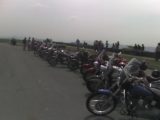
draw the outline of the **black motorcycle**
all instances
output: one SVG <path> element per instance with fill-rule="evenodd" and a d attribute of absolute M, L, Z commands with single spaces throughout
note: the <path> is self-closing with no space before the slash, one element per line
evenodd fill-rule
<path fill-rule="evenodd" d="M 59 63 L 63 65 L 67 65 L 68 63 L 68 54 L 65 53 L 64 50 L 58 50 L 54 51 L 54 52 L 49 60 L 50 61 L 48 61 L 51 66 L 55 66 Z"/>
<path fill-rule="evenodd" d="M 79 64 L 80 66 L 79 60 L 77 55 L 70 55 L 68 58 L 68 66 L 67 64 L 68 68 L 72 71 L 76 71 L 75 70 L 79 69 Z"/>

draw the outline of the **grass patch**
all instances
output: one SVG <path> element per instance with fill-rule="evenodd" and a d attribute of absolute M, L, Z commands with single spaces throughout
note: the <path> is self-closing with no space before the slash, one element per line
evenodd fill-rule
<path fill-rule="evenodd" d="M 136 58 L 140 60 L 146 60 L 149 65 L 149 68 L 152 69 L 160 69 L 160 61 L 155 61 L 155 59 L 154 58 L 139 56 L 137 56 L 124 54 L 123 57 L 124 55 L 124 59 L 125 57 L 128 61 L 129 60 L 133 58 Z"/>
<path fill-rule="evenodd" d="M 122 53 L 122 56 L 129 61 L 130 59 L 135 58 L 139 59 L 140 60 L 146 60 L 149 65 L 149 69 L 159 69 L 160 71 L 160 61 L 155 61 L 155 59 L 154 58 L 139 56 L 137 56 L 125 54 Z M 77 51 L 77 48 L 73 46 L 68 46 L 67 44 L 66 48 L 67 50 L 72 51 Z M 96 54 L 95 50 L 91 49 L 86 49 L 89 53 L 90 54 Z M 109 52 L 109 56 L 110 55 L 113 53 Z M 79 48 L 82 49 L 84 48 Z"/>

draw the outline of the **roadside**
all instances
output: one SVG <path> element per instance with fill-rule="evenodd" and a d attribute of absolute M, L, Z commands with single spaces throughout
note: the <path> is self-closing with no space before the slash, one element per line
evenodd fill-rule
<path fill-rule="evenodd" d="M 86 96 L 87 98 L 88 93 L 83 83 L 82 79 L 79 75 L 79 71 L 72 72 L 64 67 L 63 66 L 51 67 L 44 61 L 39 58 L 34 56 L 32 52 L 24 51 L 22 50 L 21 46 L 15 47 L 16 46 L 11 46 L 7 44 L 0 44 L 0 62 L 1 66 L 0 70 L 1 76 L 0 82 L 1 88 L 1 103 L 0 101 L 1 109 L 0 108 L 1 114 L 0 118 L 5 119 L 28 120 L 54 120 L 52 119 L 59 120 L 67 120 L 65 119 L 74 120 L 130 120 L 130 116 L 120 115 L 118 108 L 108 116 L 103 117 L 91 115 L 87 110 L 85 106 Z M 152 117 L 156 116 L 154 113 L 157 113 L 157 116 L 160 114 L 156 112 L 150 112 L 149 110 L 150 116 L 146 113 L 140 117 L 134 119 L 139 120 L 148 120 Z"/>
<path fill-rule="evenodd" d="M 149 69 L 153 70 L 154 69 L 159 69 L 160 71 L 160 61 L 155 61 L 155 59 L 150 57 L 137 56 L 133 55 L 126 54 L 122 53 L 123 57 L 129 61 L 130 59 L 135 58 L 139 59 L 140 60 L 146 60 L 149 66 Z M 64 45 L 65 45 L 67 50 L 72 51 L 77 51 L 77 48 L 73 46 L 67 45 L 64 43 Z M 95 50 L 91 49 L 87 49 L 89 48 L 85 49 L 90 53 L 88 54 L 96 54 Z M 17 40 L 17 46 L 21 46 L 22 45 L 22 41 L 21 40 Z M 0 42 L 5 43 L 11 44 L 10 43 L 10 41 L 8 40 L 2 40 L 4 41 L 1 40 Z M 112 53 L 112 52 L 108 52 L 110 56 Z M 81 49 L 83 49 L 82 47 Z"/>

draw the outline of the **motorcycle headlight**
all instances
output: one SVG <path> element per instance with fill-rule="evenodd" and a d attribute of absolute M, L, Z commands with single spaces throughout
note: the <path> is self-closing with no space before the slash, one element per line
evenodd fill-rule
<path fill-rule="evenodd" d="M 103 71 L 107 70 L 108 66 L 101 65 L 100 67 L 102 71 Z"/>
<path fill-rule="evenodd" d="M 99 65 L 98 61 L 95 61 L 94 64 L 95 67 Z"/>

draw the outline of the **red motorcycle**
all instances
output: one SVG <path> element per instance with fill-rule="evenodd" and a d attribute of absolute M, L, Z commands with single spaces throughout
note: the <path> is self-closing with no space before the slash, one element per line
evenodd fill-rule
<path fill-rule="evenodd" d="M 99 75 L 101 73 L 100 69 L 100 65 L 103 65 L 103 62 L 99 61 L 95 61 L 92 67 L 90 66 L 83 74 L 83 78 L 86 82 L 87 80 L 90 76 L 96 75 Z M 127 63 L 127 60 L 121 57 L 122 58 L 115 58 L 112 65 L 115 66 L 124 68 Z"/>

